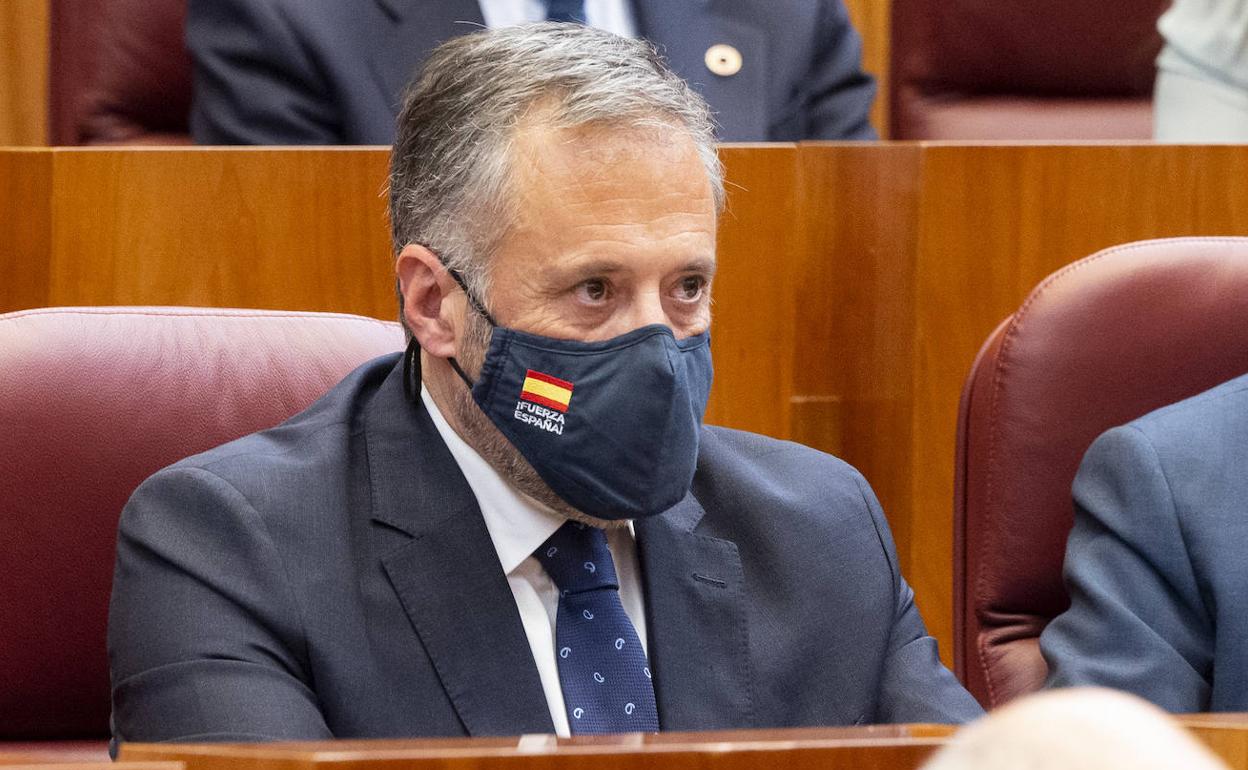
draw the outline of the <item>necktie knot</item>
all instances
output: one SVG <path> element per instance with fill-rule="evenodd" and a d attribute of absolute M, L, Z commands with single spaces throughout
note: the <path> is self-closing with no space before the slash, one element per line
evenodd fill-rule
<path fill-rule="evenodd" d="M 537 549 L 535 555 L 562 594 L 567 595 L 603 588 L 618 589 L 618 582 L 613 562 L 603 530 L 570 520 L 565 523 Z"/>

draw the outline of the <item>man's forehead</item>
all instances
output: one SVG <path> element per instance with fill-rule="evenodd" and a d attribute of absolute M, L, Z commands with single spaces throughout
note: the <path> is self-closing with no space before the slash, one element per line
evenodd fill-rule
<path fill-rule="evenodd" d="M 691 154 L 696 157 L 697 148 L 692 136 L 684 128 L 656 117 L 650 122 L 624 124 L 606 121 L 597 121 L 571 126 L 561 126 L 549 110 L 530 112 L 517 126 L 512 147 L 517 165 L 543 166 L 571 164 L 609 167 L 633 161 L 642 156 L 656 155 L 674 161 Z"/>
<path fill-rule="evenodd" d="M 596 123 L 566 128 L 533 116 L 517 129 L 509 179 L 513 218 L 503 241 L 503 251 L 522 251 L 525 265 L 541 264 L 554 282 L 581 273 L 601 275 L 622 271 L 663 267 L 665 272 L 677 263 L 698 263 L 690 269 L 703 273 L 713 269 L 716 213 L 711 184 L 696 144 L 687 131 L 671 124 L 632 126 Z"/>

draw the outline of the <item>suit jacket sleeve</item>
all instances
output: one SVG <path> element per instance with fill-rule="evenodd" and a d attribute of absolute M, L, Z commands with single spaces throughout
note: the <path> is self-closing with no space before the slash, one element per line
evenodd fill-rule
<path fill-rule="evenodd" d="M 307 683 L 303 627 L 282 557 L 256 511 L 238 491 L 216 475 L 201 469 L 174 466 L 155 475 L 137 490 L 121 515 L 108 638 L 113 691 L 114 739 L 135 741 L 309 739 L 332 737 L 317 707 L 317 698 Z"/>
<path fill-rule="evenodd" d="M 809 90 L 808 122 L 807 139 L 849 140 L 872 140 L 878 137 L 869 120 L 876 89 L 874 80 L 861 69 L 862 41 L 852 24 L 842 0 L 824 0 L 820 5 L 820 20 L 815 45 L 815 56 L 806 86 Z"/>
<path fill-rule="evenodd" d="M 1149 438 L 1134 425 L 1113 429 L 1099 438 L 1087 452 L 1074 482 L 1075 522 L 1067 544 L 1064 577 L 1072 606 L 1048 626 L 1041 637 L 1041 649 L 1050 666 L 1049 686 L 1098 685 L 1131 691 L 1173 712 L 1205 711 L 1209 698 L 1212 661 L 1212 624 L 1184 543 L 1182 524 L 1160 457 Z"/>
<path fill-rule="evenodd" d="M 858 483 L 891 568 L 896 599 L 892 608 L 893 622 L 882 674 L 879 698 L 875 722 L 882 723 L 927 722 L 948 723 L 963 723 L 983 714 L 981 707 L 940 661 L 936 641 L 927 632 L 914 601 L 914 593 L 900 573 L 893 541 L 880 505 L 864 480 L 859 477 Z"/>
<path fill-rule="evenodd" d="M 274 0 L 190 0 L 187 12 L 187 46 L 193 62 L 193 98 L 191 114 L 191 134 L 197 144 L 338 144 L 343 141 L 340 123 L 328 88 L 282 5 Z"/>

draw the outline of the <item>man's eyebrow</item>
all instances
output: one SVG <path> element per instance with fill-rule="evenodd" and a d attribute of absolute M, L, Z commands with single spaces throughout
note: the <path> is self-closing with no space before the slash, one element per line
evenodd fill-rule
<path fill-rule="evenodd" d="M 699 257 L 691 260 L 684 265 L 679 272 L 703 273 L 712 278 L 716 274 L 718 262 L 713 258 Z"/>
<path fill-rule="evenodd" d="M 622 272 L 631 268 L 627 259 L 595 257 L 587 257 L 552 267 L 551 272 L 563 276 L 584 276 L 609 275 Z M 716 273 L 717 263 L 713 257 L 694 257 L 679 266 L 675 272 L 690 273 L 701 273 L 712 276 Z"/>

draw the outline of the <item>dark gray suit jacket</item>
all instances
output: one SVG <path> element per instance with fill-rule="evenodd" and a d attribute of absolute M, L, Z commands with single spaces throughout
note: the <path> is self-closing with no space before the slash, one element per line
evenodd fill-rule
<path fill-rule="evenodd" d="M 109 628 L 115 738 L 139 741 L 522 734 L 553 731 L 547 706 L 520 616 L 472 492 L 422 406 L 406 400 L 395 356 L 365 364 L 309 409 L 274 429 L 240 439 L 162 470 L 140 486 L 122 513 Z M 663 730 L 966 720 L 980 708 L 940 663 L 901 575 L 884 517 L 864 479 L 841 461 L 807 448 L 746 433 L 705 429 L 693 492 L 672 510 L 635 524 L 647 611 L 648 647 Z"/>
<path fill-rule="evenodd" d="M 1247 374 L 1197 396 L 1162 409 L 1102 435 L 1087 452 L 1074 483 L 1075 525 L 1068 542 L 1064 575 L 1073 605 L 1041 634 L 1041 649 L 1050 666 L 1050 686 L 1101 685 L 1131 691 L 1173 712 L 1248 711 L 1248 378 Z"/>
<path fill-rule="evenodd" d="M 189 0 L 186 40 L 194 62 L 194 96 L 190 129 L 200 144 L 392 144 L 401 91 L 429 50 L 444 40 L 484 25 L 478 0 Z M 790 141 L 802 139 L 874 139 L 868 116 L 875 90 L 873 80 L 861 71 L 861 40 L 849 21 L 842 0 L 635 0 L 633 5 L 640 33 L 661 48 L 673 69 L 705 97 L 716 112 L 722 141 Z M 706 50 L 717 43 L 730 43 L 742 53 L 744 67 L 732 77 L 714 76 L 703 63 Z"/>

